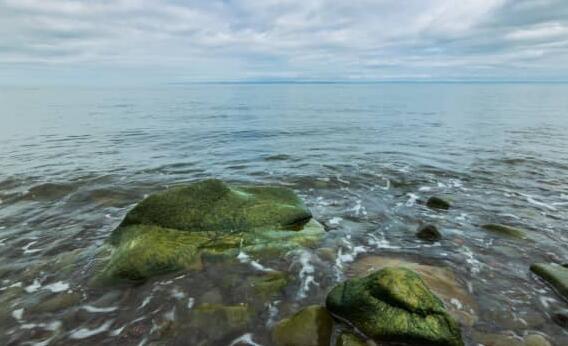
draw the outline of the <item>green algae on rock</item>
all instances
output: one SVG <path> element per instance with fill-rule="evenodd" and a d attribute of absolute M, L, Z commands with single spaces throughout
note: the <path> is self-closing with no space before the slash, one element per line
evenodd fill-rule
<path fill-rule="evenodd" d="M 509 226 L 498 224 L 486 224 L 481 226 L 481 228 L 494 233 L 510 237 L 522 239 L 526 238 L 526 235 L 524 231 L 520 229 Z"/>
<path fill-rule="evenodd" d="M 447 346 L 463 346 L 459 326 L 447 313 L 441 300 L 431 293 L 419 275 L 408 269 L 395 267 L 387 267 L 368 276 L 349 280 L 335 287 L 328 295 L 326 301 L 326 306 L 330 312 L 346 320 L 362 332 L 376 341 L 400 342 L 418 345 Z"/>
<path fill-rule="evenodd" d="M 568 299 L 568 268 L 557 264 L 536 263 L 536 264 L 531 265 L 530 270 L 537 275 L 547 282 L 562 296 L 566 299 Z"/>
<path fill-rule="evenodd" d="M 101 277 L 106 278 L 123 278 L 133 280 L 142 280 L 155 275 L 180 270 L 201 269 L 203 255 L 235 257 L 240 250 L 261 256 L 269 257 L 297 247 L 313 245 L 324 233 L 323 227 L 311 218 L 311 213 L 293 191 L 282 187 L 262 187 L 230 186 L 219 180 L 211 179 L 180 187 L 176 187 L 150 196 L 133 208 L 111 235 L 109 242 L 110 255 Z"/>
<path fill-rule="evenodd" d="M 280 346 L 329 346 L 333 324 L 333 319 L 323 306 L 314 305 L 304 308 L 292 316 L 281 321 L 276 324 L 273 330 L 272 339 L 275 345 Z"/>

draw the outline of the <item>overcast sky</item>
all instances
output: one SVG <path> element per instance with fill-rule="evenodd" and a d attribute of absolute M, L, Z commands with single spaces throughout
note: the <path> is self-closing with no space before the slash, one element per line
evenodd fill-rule
<path fill-rule="evenodd" d="M 540 80 L 568 80 L 568 0 L 244 0 L 0 0 L 0 83 L 121 82 L 125 81 L 172 82 L 224 80 Z"/>

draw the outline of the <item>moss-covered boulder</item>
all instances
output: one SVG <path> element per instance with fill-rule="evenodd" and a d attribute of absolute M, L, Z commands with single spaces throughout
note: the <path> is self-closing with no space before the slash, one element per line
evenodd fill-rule
<path fill-rule="evenodd" d="M 324 233 L 323 227 L 313 219 L 310 212 L 293 191 L 282 187 L 262 187 L 230 186 L 219 180 L 206 180 L 185 186 L 177 187 L 149 196 L 130 211 L 119 226 L 113 231 L 109 239 L 109 255 L 101 275 L 105 278 L 124 278 L 134 280 L 140 280 L 169 271 L 199 269 L 202 265 L 202 255 L 208 255 L 234 257 L 241 251 L 268 256 L 276 255 L 290 249 L 315 243 Z"/>
<path fill-rule="evenodd" d="M 292 316 L 281 321 L 276 324 L 273 330 L 272 339 L 276 346 L 329 346 L 333 324 L 333 320 L 329 313 L 322 306 L 313 305 L 303 309 Z"/>
<path fill-rule="evenodd" d="M 522 239 L 526 238 L 526 235 L 524 231 L 520 229 L 505 225 L 499 224 L 486 224 L 481 226 L 481 228 L 487 231 L 504 236 L 509 237 L 515 238 Z"/>
<path fill-rule="evenodd" d="M 463 345 L 458 324 L 447 314 L 443 304 L 428 288 L 418 274 L 406 268 L 388 267 L 362 278 L 351 279 L 335 287 L 327 296 L 326 305 L 330 312 L 346 320 L 368 336 L 378 342 L 396 342 L 417 345 L 446 346 L 458 346 Z"/>
<path fill-rule="evenodd" d="M 561 295 L 566 299 L 568 299 L 568 268 L 557 264 L 537 263 L 530 266 L 531 271 L 543 279 L 547 282 Z"/>

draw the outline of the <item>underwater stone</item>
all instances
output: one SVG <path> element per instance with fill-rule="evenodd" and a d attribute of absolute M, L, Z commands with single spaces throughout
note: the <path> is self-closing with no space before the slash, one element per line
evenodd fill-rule
<path fill-rule="evenodd" d="M 439 241 L 442 237 L 442 236 L 440 232 L 436 226 L 429 224 L 425 225 L 421 225 L 418 229 L 416 235 L 418 238 L 423 240 L 432 242 Z"/>
<path fill-rule="evenodd" d="M 252 316 L 254 311 L 246 304 L 235 305 L 207 304 L 202 304 L 191 311 L 191 317 L 190 326 L 205 331 L 211 331 L 214 335 L 221 331 L 226 334 L 245 329 L 250 325 Z M 213 325 L 215 328 L 211 329 Z"/>
<path fill-rule="evenodd" d="M 291 249 L 314 244 L 324 233 L 323 227 L 316 221 L 311 218 L 311 213 L 291 189 L 280 187 L 260 187 L 230 186 L 219 180 L 206 180 L 185 186 L 173 188 L 150 196 L 133 208 L 111 235 L 108 248 L 110 255 L 100 276 L 104 279 L 119 278 L 134 280 L 142 280 L 155 275 L 180 270 L 199 270 L 202 266 L 202 256 L 217 256 L 235 258 L 240 251 L 271 258 Z"/>
<path fill-rule="evenodd" d="M 564 328 L 568 328 L 568 309 L 564 308 L 560 309 L 556 309 L 552 314 L 552 320 L 558 325 Z"/>
<path fill-rule="evenodd" d="M 545 338 L 541 335 L 537 334 L 532 334 L 524 337 L 524 346 L 551 346 L 550 342 Z"/>
<path fill-rule="evenodd" d="M 330 312 L 348 321 L 359 330 L 376 341 L 398 342 L 416 345 L 449 346 L 459 346 L 463 345 L 458 324 L 447 313 L 442 302 L 429 290 L 419 275 L 408 269 L 396 267 L 387 267 L 368 276 L 349 280 L 338 285 L 327 295 L 326 306 Z"/>
<path fill-rule="evenodd" d="M 448 210 L 450 207 L 450 203 L 447 201 L 439 197 L 435 196 L 433 196 L 428 199 L 426 203 L 426 206 L 433 209 L 439 209 Z"/>
<path fill-rule="evenodd" d="M 486 224 L 481 226 L 483 229 L 502 235 L 510 237 L 522 239 L 526 238 L 526 235 L 524 231 L 520 229 L 504 225 L 498 224 Z"/>
<path fill-rule="evenodd" d="M 292 316 L 277 323 L 273 330 L 272 337 L 273 342 L 278 346 L 328 346 L 330 342 L 333 320 L 329 313 L 321 306 L 314 305 L 306 307 Z"/>
<path fill-rule="evenodd" d="M 553 264 L 538 263 L 531 265 L 530 270 L 550 284 L 558 293 L 566 299 L 568 299 L 568 269 L 558 264 Z"/>
<path fill-rule="evenodd" d="M 358 337 L 351 333 L 342 333 L 337 339 L 337 341 L 336 346 L 366 346 L 367 344 L 362 340 Z"/>

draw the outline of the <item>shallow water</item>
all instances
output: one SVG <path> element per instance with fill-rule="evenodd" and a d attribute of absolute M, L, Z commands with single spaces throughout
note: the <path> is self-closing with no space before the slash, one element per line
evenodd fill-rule
<path fill-rule="evenodd" d="M 568 344 L 568 332 L 551 321 L 550 312 L 568 304 L 529 272 L 530 263 L 540 261 L 568 262 L 568 97 L 568 85 L 562 84 L 313 84 L 224 84 L 167 86 L 159 88 L 70 88 L 0 89 L 2 111 L 0 133 L 0 267 L 0 344 L 115 344 L 135 345 L 157 343 L 199 345 L 270 345 L 270 325 L 306 305 L 322 303 L 329 288 L 350 275 L 352 263 L 372 254 L 449 267 L 476 302 L 476 323 L 462 327 L 468 345 L 477 345 L 482 334 L 502 333 L 521 337 L 529 333 L 543 333 L 556 345 Z M 97 250 L 131 207 L 147 195 L 172 185 L 213 177 L 239 183 L 284 185 L 293 188 L 304 198 L 316 217 L 331 228 L 318 248 L 299 250 L 261 264 L 243 255 L 230 264 L 210 263 L 201 272 L 167 274 L 138 286 L 98 287 L 90 285 Z M 195 326 L 192 311 L 202 303 L 247 304 L 258 312 L 248 328 L 221 330 L 216 324 Z M 257 298 L 246 281 L 271 269 L 289 272 L 295 278 L 280 293 L 265 302 Z M 507 239 L 478 228 L 483 223 L 504 223 L 526 229 L 529 240 Z M 444 240 L 432 245 L 421 242 L 413 235 L 419 223 L 435 223 L 443 230 Z M 432 211 L 420 203 L 434 194 L 451 198 L 453 207 L 447 212 Z"/>

